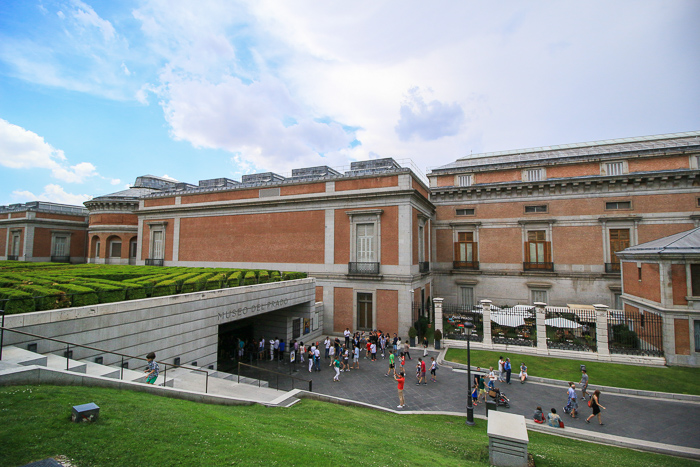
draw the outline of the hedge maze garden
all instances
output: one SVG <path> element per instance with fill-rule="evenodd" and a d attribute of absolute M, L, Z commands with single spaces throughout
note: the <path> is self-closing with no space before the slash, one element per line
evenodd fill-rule
<path fill-rule="evenodd" d="M 0 261 L 0 309 L 4 309 L 6 314 L 12 314 L 82 306 L 171 295 L 305 278 L 306 273 L 243 269 L 104 265 L 87 264 L 71 265 L 56 263 L 30 263 L 11 261 Z"/>

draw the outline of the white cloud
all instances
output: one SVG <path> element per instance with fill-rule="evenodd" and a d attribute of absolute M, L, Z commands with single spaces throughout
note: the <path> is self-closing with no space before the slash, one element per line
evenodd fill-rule
<path fill-rule="evenodd" d="M 123 71 L 126 76 L 130 76 L 131 74 L 131 72 L 125 64 L 126 63 L 122 62 L 121 67 Z"/>
<path fill-rule="evenodd" d="M 88 27 L 94 27 L 98 29 L 106 40 L 110 40 L 114 39 L 116 33 L 114 28 L 110 22 L 102 18 L 96 13 L 92 7 L 79 0 L 71 0 L 75 8 L 73 12 L 73 17 L 80 23 Z"/>
<path fill-rule="evenodd" d="M 452 136 L 458 133 L 464 120 L 464 113 L 461 106 L 456 103 L 448 104 L 435 100 L 426 103 L 420 88 L 415 87 L 408 90 L 408 94 L 400 110 L 401 117 L 396 127 L 396 132 L 402 141 L 407 141 L 415 136 L 424 140 L 434 140 L 446 136 Z"/>
<path fill-rule="evenodd" d="M 110 182 L 111 185 L 117 185 L 121 183 L 121 180 L 119 179 L 111 179 Z"/>
<path fill-rule="evenodd" d="M 37 201 L 45 201 L 63 204 L 76 205 L 82 206 L 82 203 L 92 198 L 91 196 L 84 194 L 75 194 L 67 193 L 60 185 L 54 184 L 49 184 L 44 187 L 44 191 L 40 194 L 37 195 L 27 190 L 16 190 L 12 192 L 12 197 L 16 202 Z"/>
<path fill-rule="evenodd" d="M 163 178 L 177 182 L 178 180 L 166 174 L 162 175 L 161 178 Z"/>
<path fill-rule="evenodd" d="M 87 179 L 98 175 L 95 166 L 88 162 L 83 162 L 70 166 L 63 151 L 55 148 L 41 137 L 35 133 L 1 119 L 0 120 L 0 165 L 13 169 L 50 169 L 53 177 L 69 183 L 82 183 Z"/>

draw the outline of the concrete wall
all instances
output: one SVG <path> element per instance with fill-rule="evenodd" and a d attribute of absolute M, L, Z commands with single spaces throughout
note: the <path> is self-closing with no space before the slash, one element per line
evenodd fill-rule
<path fill-rule="evenodd" d="M 289 335 L 279 334 L 287 342 L 291 337 L 291 316 L 310 316 L 315 310 L 315 279 L 304 279 L 154 298 L 68 309 L 12 315 L 6 316 L 6 327 L 104 350 L 142 357 L 150 351 L 156 352 L 158 360 L 169 362 L 180 356 L 182 365 L 196 361 L 199 367 L 217 365 L 218 325 L 264 314 L 266 321 L 290 320 Z M 36 339 L 10 332 L 5 332 L 5 345 L 37 343 L 39 353 L 62 353 L 66 346 L 49 341 Z M 78 347 L 73 349 L 73 358 L 78 360 L 103 355 L 105 364 L 115 364 L 121 357 Z M 130 365 L 142 366 L 142 362 L 134 360 Z"/>

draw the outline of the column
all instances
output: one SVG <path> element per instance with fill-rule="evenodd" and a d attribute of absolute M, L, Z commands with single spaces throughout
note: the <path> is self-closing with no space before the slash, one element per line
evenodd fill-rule
<path fill-rule="evenodd" d="M 597 351 L 599 359 L 610 360 L 610 355 L 608 343 L 608 306 L 601 304 L 594 304 L 596 315 L 596 339 Z"/>
<path fill-rule="evenodd" d="M 443 314 L 442 312 L 443 298 L 433 298 L 434 309 L 435 315 L 435 330 L 440 330 L 444 337 L 443 328 Z"/>
<path fill-rule="evenodd" d="M 490 314 L 492 301 L 485 299 L 480 301 L 482 308 L 482 313 L 483 335 L 483 345 L 489 348 L 492 347 L 491 322 Z"/>
<path fill-rule="evenodd" d="M 546 327 L 545 319 L 546 321 L 546 303 L 540 302 L 535 302 L 536 318 L 537 344 L 537 354 L 548 354 Z"/>

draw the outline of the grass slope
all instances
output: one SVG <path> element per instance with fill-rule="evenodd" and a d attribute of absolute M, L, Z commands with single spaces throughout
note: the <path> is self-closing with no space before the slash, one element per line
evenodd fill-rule
<path fill-rule="evenodd" d="M 485 421 L 477 420 L 476 428 L 465 427 L 464 418 L 432 415 L 399 415 L 312 401 L 303 401 L 290 409 L 270 408 L 261 406 L 229 407 L 202 404 L 160 397 L 144 393 L 87 387 L 37 386 L 0 387 L 0 466 L 15 466 L 57 455 L 67 455 L 78 467 L 95 466 L 155 466 L 288 465 L 318 466 L 335 465 L 420 465 L 441 466 L 488 465 L 488 441 Z M 538 466 L 688 466 L 689 460 L 593 444 L 531 432 L 529 450 L 534 455 Z M 69 421 L 71 406 L 94 401 L 101 408 L 99 422 L 76 424 Z"/>
<path fill-rule="evenodd" d="M 528 375 L 561 380 L 579 382 L 581 377 L 580 364 L 585 364 L 592 386 L 600 385 L 632 389 L 700 395 L 700 368 L 672 367 L 653 367 L 578 360 L 509 353 L 498 351 L 471 350 L 471 365 L 487 369 L 491 366 L 497 369 L 499 356 L 511 359 L 512 372 L 516 380 L 521 362 L 528 366 Z M 467 350 L 459 349 L 448 349 L 445 360 L 467 364 Z"/>

